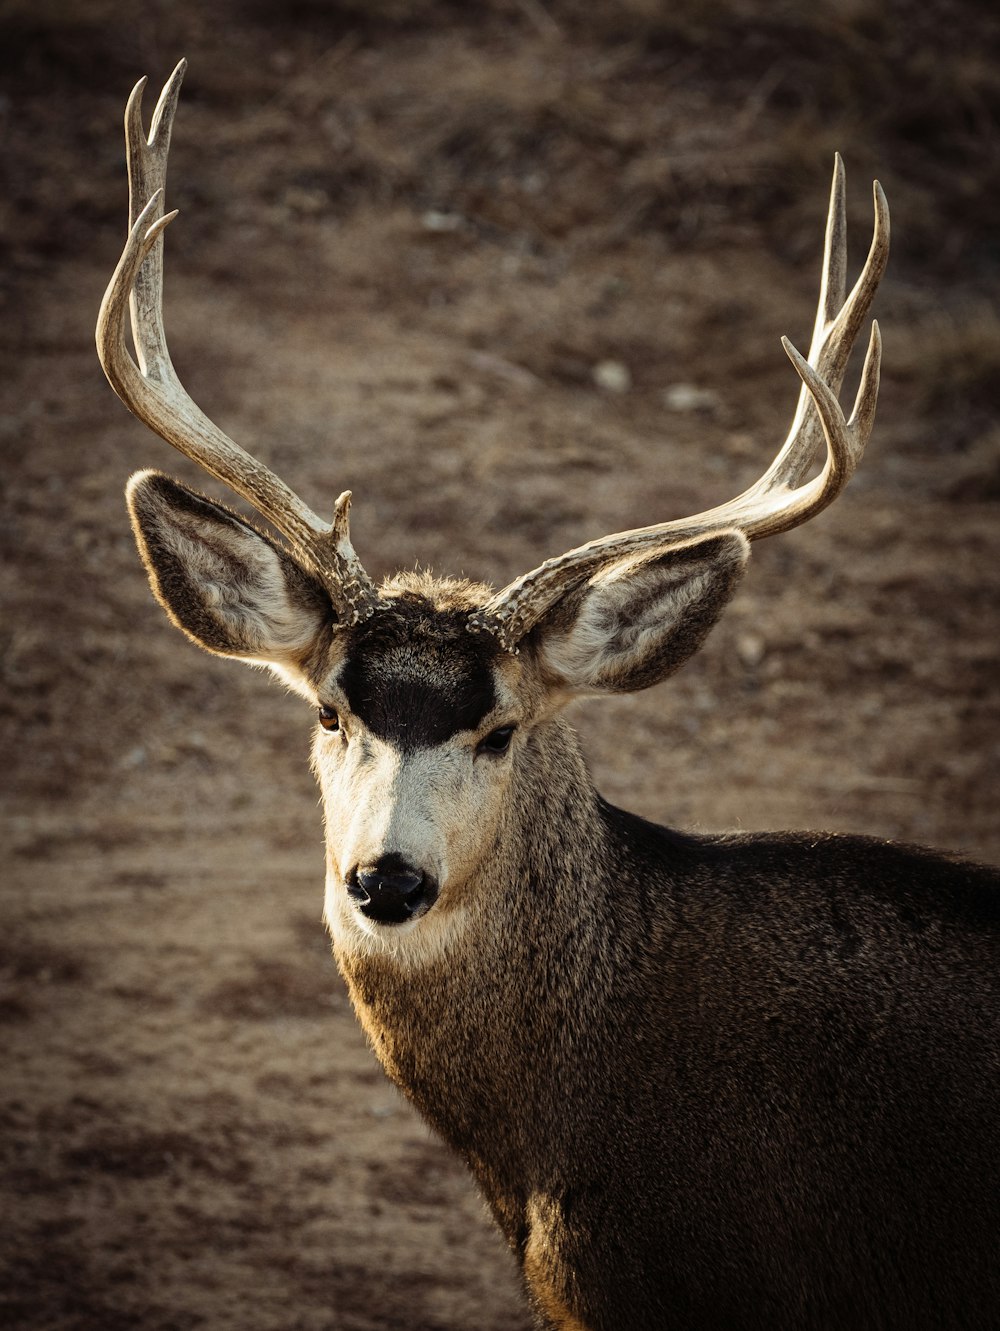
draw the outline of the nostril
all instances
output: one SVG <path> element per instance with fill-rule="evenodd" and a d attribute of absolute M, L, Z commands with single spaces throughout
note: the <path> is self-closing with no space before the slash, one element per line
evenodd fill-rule
<path fill-rule="evenodd" d="M 408 900 L 423 887 L 424 875 L 421 871 L 411 870 L 396 872 L 387 872 L 377 869 L 362 869 L 357 871 L 354 880 L 358 889 L 371 899 L 381 897 Z"/>

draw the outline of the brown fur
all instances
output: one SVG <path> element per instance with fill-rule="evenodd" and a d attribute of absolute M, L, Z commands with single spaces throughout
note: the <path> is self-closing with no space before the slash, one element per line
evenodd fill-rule
<path fill-rule="evenodd" d="M 633 589 L 607 569 L 550 612 L 514 657 L 465 637 L 464 617 L 485 599 L 485 589 L 407 574 L 383 587 L 382 621 L 340 631 L 296 569 L 276 591 L 271 558 L 241 556 L 232 581 L 255 633 L 280 604 L 297 606 L 300 636 L 312 643 L 297 667 L 275 647 L 275 667 L 313 701 L 341 700 L 354 653 L 381 653 L 393 669 L 372 675 L 380 727 L 395 695 L 418 707 L 441 686 L 426 661 L 452 643 L 448 671 L 472 684 L 488 672 L 496 707 L 440 743 L 417 742 L 409 755 L 346 708 L 339 731 L 317 734 L 314 762 L 324 791 L 328 832 L 327 916 L 356 1011 L 387 1073 L 469 1165 L 520 1263 L 539 1326 L 574 1331 L 886 1328 L 989 1327 L 1000 1304 L 1000 877 L 993 871 L 869 839 L 796 834 L 691 838 L 607 806 L 595 791 L 561 704 L 577 692 L 643 687 L 675 668 L 698 644 L 734 587 L 746 546 L 724 534 L 645 563 Z M 346 844 L 391 851 L 384 830 L 350 822 L 380 760 L 386 767 L 378 799 L 395 800 L 408 763 L 417 811 L 406 825 L 439 836 L 453 857 L 435 904 L 407 930 L 361 929 L 344 887 Z M 192 558 L 178 583 L 178 543 L 163 524 L 192 532 L 189 501 L 171 506 L 160 486 L 155 503 L 134 502 L 153 584 L 189 633 L 198 638 L 203 558 Z M 246 534 L 199 508 L 205 543 L 236 561 Z M 507 755 L 480 755 L 482 735 L 514 715 L 518 726 Z M 246 636 L 229 620 L 230 654 L 243 654 Z M 221 651 L 217 618 L 209 615 L 206 646 Z M 446 820 L 475 795 L 477 814 Z M 412 658 L 405 691 L 398 688 L 408 649 Z"/>
<path fill-rule="evenodd" d="M 470 1164 L 523 1266 L 540 1311 L 561 1327 L 564 1308 L 589 1328 L 923 1326 L 986 1325 L 1000 1295 L 1000 1206 L 996 1186 L 1000 1013 L 1000 887 L 995 874 L 851 837 L 681 839 L 598 805 L 562 723 L 555 720 L 519 776 L 521 794 L 501 863 L 491 862 L 480 883 L 482 914 L 475 931 L 434 968 L 415 975 L 387 958 L 339 956 L 359 1012 L 385 1069 Z"/>

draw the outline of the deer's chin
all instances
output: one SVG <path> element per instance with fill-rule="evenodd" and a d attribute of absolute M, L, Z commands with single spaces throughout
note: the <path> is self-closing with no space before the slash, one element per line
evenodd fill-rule
<path fill-rule="evenodd" d="M 437 891 L 431 900 L 422 903 L 409 918 L 398 921 L 379 921 L 368 916 L 350 896 L 345 882 L 339 875 L 331 874 L 327 877 L 324 918 L 336 951 L 369 956 L 390 956 L 402 962 L 428 962 L 439 958 L 457 938 L 464 927 L 464 912 L 460 906 L 440 903 Z"/>

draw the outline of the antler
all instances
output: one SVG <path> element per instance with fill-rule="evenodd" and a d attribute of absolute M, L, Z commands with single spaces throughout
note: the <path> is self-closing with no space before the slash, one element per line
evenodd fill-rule
<path fill-rule="evenodd" d="M 342 623 L 354 624 L 368 617 L 379 606 L 378 594 L 351 545 L 348 522 L 350 491 L 337 498 L 332 524 L 323 521 L 279 478 L 230 439 L 200 411 L 181 384 L 169 357 L 162 319 L 163 265 L 162 233 L 177 213 L 164 214 L 164 191 L 171 130 L 186 62 L 181 60 L 164 87 L 153 114 L 148 139 L 143 130 L 141 105 L 146 79 L 141 79 L 131 93 L 124 116 L 129 183 L 129 234 L 119 262 L 101 303 L 96 336 L 98 353 L 107 378 L 126 406 L 155 432 L 247 500 L 287 538 L 294 553 L 321 580 Z M 125 308 L 129 310 L 138 366 L 130 355 L 125 342 Z"/>
<path fill-rule="evenodd" d="M 816 322 L 807 360 L 784 337 L 781 342 L 803 382 L 789 435 L 768 470 L 745 492 L 723 505 L 692 516 L 602 537 L 548 561 L 506 586 L 469 619 L 470 628 L 492 633 L 509 652 L 568 589 L 611 563 L 686 541 L 705 532 L 737 528 L 752 540 L 791 529 L 812 517 L 835 499 L 857 468 L 872 428 L 878 392 L 881 344 L 877 323 L 873 322 L 861 380 L 851 416 L 846 422 L 837 398 L 850 354 L 886 267 L 889 244 L 888 206 L 879 182 L 874 182 L 875 230 L 866 263 L 849 297 L 845 299 L 847 255 L 844 167 L 837 153 L 827 223 L 823 272 Z M 800 483 L 810 468 L 821 433 L 826 442 L 826 460 L 821 473 L 805 485 Z"/>

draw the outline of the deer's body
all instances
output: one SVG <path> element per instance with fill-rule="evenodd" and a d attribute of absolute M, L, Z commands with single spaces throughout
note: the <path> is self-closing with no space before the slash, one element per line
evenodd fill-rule
<path fill-rule="evenodd" d="M 538 1308 L 557 1326 L 615 1329 L 989 1326 L 1000 1307 L 1000 1204 L 996 1144 L 1000 935 L 997 879 L 874 842 L 789 836 L 690 841 L 603 807 L 604 837 L 583 877 L 562 844 L 539 849 L 564 856 L 555 872 L 526 865 L 501 930 L 470 930 L 445 957 L 418 968 L 388 956 L 340 956 L 355 1005 L 384 1067 L 432 1124 L 466 1159 L 519 1259 Z"/>
<path fill-rule="evenodd" d="M 359 1017 L 385 1070 L 468 1163 L 519 1261 L 539 1325 L 569 1331 L 987 1328 L 1000 1316 L 1000 880 L 992 871 L 868 839 L 817 835 L 685 837 L 608 806 L 595 791 L 562 708 L 575 697 L 637 690 L 659 682 L 695 652 L 737 586 L 753 540 L 801 523 L 835 499 L 859 460 L 874 417 L 880 343 L 874 326 L 853 415 L 846 421 L 835 395 L 887 258 L 888 217 L 878 186 L 873 248 L 852 293 L 846 294 L 843 173 L 835 169 L 820 306 L 808 361 L 789 351 L 804 385 L 790 435 L 765 475 L 739 498 L 702 514 L 602 538 L 553 559 L 501 590 L 404 573 L 375 588 L 349 542 L 346 492 L 328 525 L 198 412 L 175 378 L 161 324 L 162 186 L 180 68 L 162 94 L 147 142 L 135 93 L 126 114 L 133 226 L 98 322 L 98 349 L 115 390 L 154 428 L 255 504 L 289 540 L 288 548 L 219 505 L 154 472 L 133 476 L 128 493 L 134 529 L 155 593 L 176 625 L 210 652 L 268 665 L 318 710 L 313 763 L 323 793 L 327 848 L 325 918 Z M 131 292 L 137 366 L 124 348 L 123 325 Z M 828 450 L 821 474 L 804 483 L 821 434 Z"/>
<path fill-rule="evenodd" d="M 470 1166 L 521 1265 L 538 1311 L 555 1327 L 610 1329 L 988 1326 L 1000 1305 L 1000 1200 L 996 1119 L 1000 1081 L 1000 881 L 994 872 L 866 838 L 800 835 L 688 837 L 604 804 L 592 785 L 573 730 L 557 715 L 537 729 L 519 754 L 495 842 L 464 891 L 478 903 L 428 951 L 414 932 L 385 948 L 338 924 L 342 888 L 334 874 L 329 905 L 337 958 L 360 1018 L 387 1073 Z"/>

